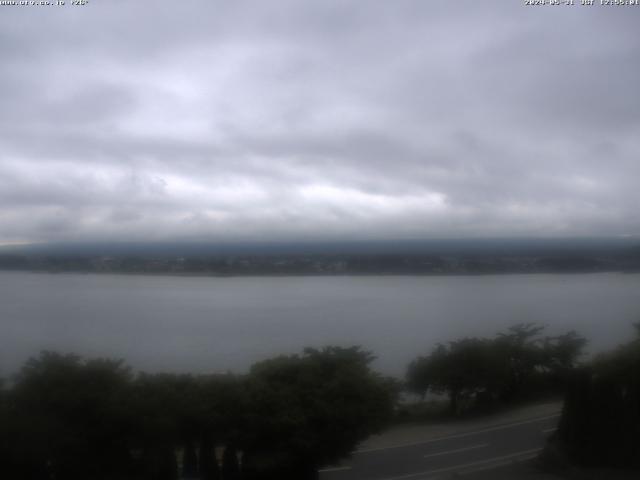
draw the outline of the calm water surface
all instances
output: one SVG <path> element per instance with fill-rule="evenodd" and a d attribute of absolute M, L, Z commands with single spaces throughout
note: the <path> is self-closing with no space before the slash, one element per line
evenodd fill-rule
<path fill-rule="evenodd" d="M 536 321 L 548 324 L 550 334 L 575 329 L 590 339 L 590 351 L 600 351 L 627 340 L 632 334 L 631 322 L 640 320 L 640 275 L 610 274 L 574 275 L 520 275 L 420 277 L 330 277 L 226 278 L 24 273 L 0 272 L 0 375 L 11 373 L 29 356 L 46 349 L 125 358 L 134 367 L 148 370 L 195 371 L 245 371 L 252 362 L 277 354 L 296 352 L 306 346 L 359 344 L 377 353 L 376 367 L 385 373 L 401 375 L 407 363 L 417 355 L 429 352 L 434 343 L 468 335 L 490 335 L 516 322 Z"/>

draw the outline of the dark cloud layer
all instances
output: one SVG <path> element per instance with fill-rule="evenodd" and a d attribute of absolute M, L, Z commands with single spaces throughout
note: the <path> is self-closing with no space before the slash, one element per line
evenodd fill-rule
<path fill-rule="evenodd" d="M 0 6 L 0 244 L 25 241 L 115 239 L 255 239 L 598 235 L 640 235 L 639 193 L 640 163 L 640 7 L 527 7 L 516 1 L 241 1 L 93 1 L 84 7 Z"/>

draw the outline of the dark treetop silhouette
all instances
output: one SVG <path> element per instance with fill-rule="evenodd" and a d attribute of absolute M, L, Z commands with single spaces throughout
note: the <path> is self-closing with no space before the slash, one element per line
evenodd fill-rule
<path fill-rule="evenodd" d="M 213 479 L 315 478 L 319 467 L 348 455 L 360 441 L 383 426 L 391 417 L 395 393 L 390 382 L 370 370 L 371 354 L 357 348 L 328 347 L 321 350 L 309 349 L 300 355 L 283 356 L 256 364 L 247 376 L 221 375 L 198 376 L 163 374 L 134 376 L 122 362 L 110 360 L 84 360 L 76 356 L 46 352 L 28 361 L 17 376 L 11 389 L 3 390 L 0 399 L 0 466 L 9 478 L 34 479 L 176 479 L 178 473 L 176 451 L 181 453 L 182 473 L 185 477 Z M 215 456 L 216 448 L 223 451 L 221 468 Z"/>

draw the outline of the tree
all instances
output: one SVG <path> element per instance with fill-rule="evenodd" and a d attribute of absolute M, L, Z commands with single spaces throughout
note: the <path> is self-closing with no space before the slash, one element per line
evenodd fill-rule
<path fill-rule="evenodd" d="M 380 429 L 391 416 L 394 402 L 394 393 L 386 380 L 371 371 L 370 364 L 374 356 L 357 348 L 328 347 L 321 350 L 306 349 L 302 355 L 283 356 L 255 364 L 250 371 L 248 386 L 249 404 L 248 424 L 253 426 L 243 439 L 243 471 L 247 478 L 316 478 L 318 467 L 336 462 L 349 454 L 361 440 Z"/>
<path fill-rule="evenodd" d="M 4 379 L 0 378 L 0 472 L 5 472 L 5 474 L 15 476 L 15 472 L 11 472 L 12 454 L 10 446 L 11 444 L 11 437 L 9 429 L 10 420 L 11 416 L 9 406 L 9 395 L 5 388 Z"/>
<path fill-rule="evenodd" d="M 199 388 L 199 423 L 202 442 L 201 448 L 210 448 L 203 445 L 205 441 L 211 446 L 237 443 L 238 437 L 241 431 L 252 427 L 244 423 L 247 406 L 245 387 L 246 379 L 240 376 L 229 374 L 223 375 L 206 375 L 198 378 Z"/>
<path fill-rule="evenodd" d="M 635 339 L 610 352 L 600 355 L 586 368 L 581 369 L 571 375 L 570 383 L 557 433 L 552 439 L 550 447 L 546 452 L 559 451 L 573 463 L 587 466 L 640 468 L 640 395 L 640 334 Z"/>
<path fill-rule="evenodd" d="M 539 335 L 546 327 L 533 323 L 520 323 L 509 328 L 506 333 L 499 333 L 495 340 L 495 344 L 507 367 L 508 373 L 500 396 L 508 402 L 519 394 L 525 385 L 533 376 L 538 368 L 542 368 L 545 364 L 546 359 L 542 347 L 542 340 Z"/>
<path fill-rule="evenodd" d="M 468 338 L 437 345 L 430 355 L 418 358 L 409 365 L 406 376 L 407 385 L 410 390 L 423 396 L 429 391 L 449 395 L 450 411 L 455 414 L 482 403 L 492 403 L 498 400 L 509 402 L 520 396 L 543 391 L 551 385 L 553 380 L 564 379 L 566 375 L 575 365 L 586 343 L 585 339 L 572 331 L 566 334 L 544 339 L 540 336 L 545 327 L 532 323 L 511 326 L 507 332 L 498 334 L 494 339 Z"/>
<path fill-rule="evenodd" d="M 136 447 L 143 452 L 143 468 L 151 478 L 155 476 L 170 479 L 178 477 L 175 455 L 175 450 L 182 446 L 185 450 L 194 449 L 193 443 L 195 438 L 199 439 L 199 420 L 201 413 L 199 400 L 200 394 L 196 379 L 190 375 L 158 374 L 143 374 L 136 378 L 132 388 L 132 400 L 136 414 L 136 435 L 134 439 Z M 186 474 L 195 474 L 196 467 L 191 456 L 186 463 Z"/>
<path fill-rule="evenodd" d="M 426 357 L 422 356 L 411 362 L 407 370 L 406 379 L 408 389 L 424 398 L 428 391 L 431 390 L 440 392 L 442 375 L 448 361 L 448 350 L 446 346 L 442 344 L 438 344 L 429 356 Z"/>
<path fill-rule="evenodd" d="M 559 376 L 564 376 L 575 367 L 587 343 L 586 339 L 578 334 L 574 330 L 554 337 L 545 337 L 543 349 L 545 357 L 545 365 L 550 371 Z"/>
<path fill-rule="evenodd" d="M 446 393 L 449 397 L 451 413 L 458 414 L 464 409 L 463 404 L 475 400 L 483 394 L 493 398 L 502 390 L 508 373 L 499 351 L 491 341 L 477 338 L 468 338 L 451 342 L 447 346 L 439 344 L 428 357 L 422 357 L 412 363 L 408 370 L 408 384 L 414 391 L 423 394 L 428 390 L 438 393 Z"/>
<path fill-rule="evenodd" d="M 39 357 L 30 359 L 18 374 L 11 395 L 12 435 L 14 435 L 13 456 L 20 465 L 21 478 L 42 478 L 46 475 L 73 480 L 88 477 L 97 479 L 112 478 L 128 470 L 132 464 L 127 441 L 131 424 L 125 408 L 130 371 L 121 361 L 104 360 L 100 359 L 85 361 L 76 356 L 44 352 Z"/>

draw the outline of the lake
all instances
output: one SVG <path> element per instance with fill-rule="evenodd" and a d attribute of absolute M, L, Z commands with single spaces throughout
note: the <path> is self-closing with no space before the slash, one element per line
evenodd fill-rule
<path fill-rule="evenodd" d="M 437 276 L 287 277 L 198 277 L 0 272 L 0 376 L 14 372 L 25 359 L 45 348 L 94 356 L 122 357 L 133 367 L 151 371 L 244 372 L 252 363 L 276 354 L 297 352 L 306 346 L 359 344 L 379 356 L 374 367 L 387 374 L 402 375 L 408 362 L 417 355 L 428 353 L 435 344 L 464 336 L 491 335 L 515 323 L 534 321 L 548 324 L 550 334 L 574 329 L 588 338 L 590 352 L 600 352 L 632 337 L 632 322 L 640 320 L 640 274 Z"/>

